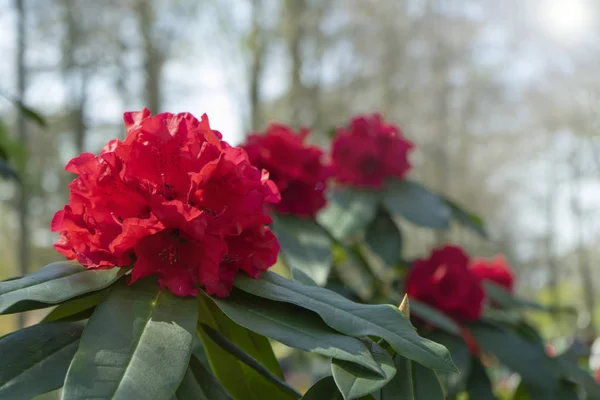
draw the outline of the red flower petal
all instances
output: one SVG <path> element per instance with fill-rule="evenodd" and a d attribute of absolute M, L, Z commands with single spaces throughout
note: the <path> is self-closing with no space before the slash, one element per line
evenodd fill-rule
<path fill-rule="evenodd" d="M 409 296 L 422 301 L 442 311 L 460 322 L 479 320 L 483 307 L 483 302 L 485 295 L 479 280 L 468 268 L 469 258 L 461 248 L 453 246 L 446 246 L 434 250 L 428 259 L 421 259 L 416 261 L 408 274 L 405 282 L 406 290 Z"/>
<path fill-rule="evenodd" d="M 256 133 L 249 135 L 244 147 L 252 164 L 258 168 L 268 171 L 271 178 L 281 193 L 281 202 L 274 206 L 278 212 L 313 218 L 319 210 L 326 205 L 324 191 L 332 170 L 324 164 L 323 153 L 318 147 L 304 143 L 309 131 L 305 129 L 298 134 L 294 133 L 289 126 L 271 123 L 264 134 Z"/>
<path fill-rule="evenodd" d="M 276 239 L 264 225 L 273 222 L 265 212 L 265 204 L 279 201 L 279 192 L 268 176 L 251 165 L 244 150 L 233 148 L 221 140 L 222 134 L 211 129 L 206 115 L 199 121 L 187 113 L 177 115 L 166 113 L 153 116 L 146 110 L 123 115 L 128 134 L 124 141 L 111 140 L 98 156 L 85 152 L 68 163 L 67 170 L 78 175 L 70 185 L 70 203 L 55 214 L 50 229 L 61 234 L 54 247 L 68 258 L 77 260 L 88 268 L 108 268 L 133 264 L 131 283 L 148 275 L 158 275 L 158 284 L 181 296 L 196 295 L 199 287 L 203 285 L 208 293 L 224 296 L 229 294 L 236 273 L 242 269 L 255 276 L 275 263 L 279 247 Z M 239 259 L 227 258 L 228 252 L 239 254 Z"/>
<path fill-rule="evenodd" d="M 382 186 L 386 178 L 391 177 L 404 178 L 412 167 L 408 159 L 408 153 L 413 149 L 414 145 L 402 136 L 401 131 L 395 126 L 384 121 L 378 113 L 373 115 L 355 117 L 348 128 L 339 128 L 332 146 L 332 166 L 335 177 L 338 182 L 359 186 L 376 188 Z"/>

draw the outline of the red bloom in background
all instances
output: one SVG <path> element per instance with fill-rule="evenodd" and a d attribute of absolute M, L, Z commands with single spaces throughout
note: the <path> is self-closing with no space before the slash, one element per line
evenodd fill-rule
<path fill-rule="evenodd" d="M 255 133 L 248 136 L 247 142 L 243 147 L 246 151 L 251 162 L 256 167 L 269 171 L 270 179 L 274 181 L 281 194 L 281 202 L 274 206 L 276 210 L 282 213 L 291 214 L 303 217 L 314 217 L 318 211 L 326 205 L 324 192 L 330 173 L 330 168 L 323 163 L 323 151 L 315 146 L 306 144 L 305 140 L 310 131 L 302 130 L 299 134 L 295 134 L 290 127 L 280 124 L 270 124 L 264 134 Z"/>
<path fill-rule="evenodd" d="M 385 122 L 379 113 L 367 116 L 359 116 L 352 119 L 349 128 L 337 128 L 337 136 L 333 143 L 332 154 L 332 165 L 337 182 L 366 187 L 378 187 L 382 186 L 386 178 L 391 177 L 404 178 L 412 167 L 408 159 L 408 154 L 414 147 L 413 143 L 403 137 L 398 127 L 392 124 Z"/>
<path fill-rule="evenodd" d="M 471 321 L 479 319 L 483 308 L 484 292 L 480 285 L 480 281 L 468 268 L 469 258 L 461 248 L 453 246 L 446 246 L 434 250 L 428 259 L 421 259 L 416 261 L 410 270 L 405 281 L 406 291 L 408 295 L 442 311 L 456 320 L 462 322 Z"/>
<path fill-rule="evenodd" d="M 73 159 L 66 165 L 66 170 L 78 175 L 70 185 L 70 199 L 68 204 L 53 217 L 51 229 L 61 234 L 54 247 L 69 259 L 75 259 L 88 268 L 108 268 L 132 265 L 131 282 L 150 275 L 158 275 L 158 283 L 180 296 L 196 295 L 201 284 L 209 294 L 228 295 L 235 275 L 240 269 L 255 277 L 275 263 L 279 249 L 277 240 L 266 225 L 273 221 L 265 214 L 265 204 L 279 201 L 279 193 L 265 171 L 261 172 L 252 166 L 243 150 L 230 147 L 222 138 L 220 133 L 211 129 L 206 115 L 199 121 L 189 113 L 177 114 L 164 113 L 153 116 L 146 108 L 142 112 L 124 113 L 127 136 L 124 141 L 111 140 L 98 155 L 84 153 Z"/>
<path fill-rule="evenodd" d="M 505 257 L 501 255 L 498 255 L 491 259 L 476 258 L 472 260 L 470 270 L 481 280 L 489 280 L 494 282 L 512 292 L 513 291 L 515 276 L 514 278 L 514 273 L 507 263 Z"/>

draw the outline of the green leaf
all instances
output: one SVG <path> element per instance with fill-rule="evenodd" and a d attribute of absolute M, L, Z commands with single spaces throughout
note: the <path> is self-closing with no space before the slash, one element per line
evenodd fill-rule
<path fill-rule="evenodd" d="M 48 265 L 33 273 L 19 278 L 0 282 L 0 314 L 9 314 L 43 308 L 63 302 L 86 293 L 103 289 L 114 283 L 127 271 L 122 268 L 115 268 L 108 270 L 95 270 L 87 269 L 74 262 L 57 262 Z"/>
<path fill-rule="evenodd" d="M 353 249 L 337 244 L 334 248 L 338 256 L 338 260 L 334 266 L 336 274 L 342 283 L 363 301 L 368 302 L 372 299 L 375 285 L 376 285 L 375 278 L 372 271 L 364 261 Z"/>
<path fill-rule="evenodd" d="M 346 400 L 358 398 L 369 394 L 380 389 L 384 386 L 393 378 L 396 373 L 396 369 L 392 357 L 380 346 L 374 342 L 370 341 L 370 349 L 375 359 L 380 366 L 384 374 L 383 376 L 374 373 L 370 370 L 356 364 L 334 359 L 331 364 L 332 374 L 336 384 Z"/>
<path fill-rule="evenodd" d="M 293 279 L 302 283 L 303 284 L 313 286 L 319 286 L 315 281 L 304 272 L 302 270 L 295 268 L 291 268 L 291 272 L 292 278 Z"/>
<path fill-rule="evenodd" d="M 315 353 L 331 358 L 349 361 L 363 366 L 379 374 L 383 373 L 366 345 L 358 339 L 343 335 L 335 331 L 325 324 L 317 314 L 293 305 L 269 300 L 246 293 L 238 289 L 234 289 L 229 297 L 220 299 L 212 298 L 224 313 L 235 322 L 253 331 L 272 338 L 288 346 Z"/>
<path fill-rule="evenodd" d="M 22 114 L 28 119 L 32 121 L 41 127 L 47 127 L 46 120 L 38 113 L 31 108 L 27 106 L 21 101 L 15 99 L 14 103 Z"/>
<path fill-rule="evenodd" d="M 15 170 L 5 161 L 1 159 L 0 160 L 0 177 L 2 177 L 8 179 L 12 179 L 18 181 L 20 180 L 19 176 Z"/>
<path fill-rule="evenodd" d="M 282 400 L 298 398 L 284 391 L 278 386 L 264 377 L 255 370 L 225 350 L 217 343 L 199 326 L 198 333 L 202 341 L 212 369 L 217 377 L 232 396 L 237 399 L 263 400 L 276 393 Z M 283 375 L 267 338 L 243 327 L 227 317 L 206 293 L 202 292 L 198 296 L 199 304 L 199 321 L 202 325 L 206 325 L 217 331 L 234 343 L 246 353 L 268 369 L 271 373 L 280 379 L 283 379 Z"/>
<path fill-rule="evenodd" d="M 449 222 L 451 214 L 451 209 L 440 196 L 431 192 L 423 186 L 415 182 L 406 180 L 399 181 L 389 181 L 383 196 L 383 202 L 388 211 L 393 214 L 402 216 L 409 221 L 420 226 L 437 229 L 447 229 L 449 226 Z"/>
<path fill-rule="evenodd" d="M 365 237 L 366 242 L 371 251 L 381 258 L 384 263 L 388 266 L 395 265 L 400 262 L 402 251 L 402 237 L 400 229 L 393 220 L 390 214 L 385 209 L 380 207 L 378 210 L 375 218 L 367 229 Z"/>
<path fill-rule="evenodd" d="M 336 384 L 332 376 L 326 376 L 313 385 L 305 394 L 302 398 L 302 400 L 343 400 L 343 396 L 338 389 Z M 375 400 L 374 396 L 368 395 L 360 398 L 359 400 Z"/>
<path fill-rule="evenodd" d="M 179 387 L 176 393 L 177 400 L 234 400 L 212 373 L 199 359 L 192 355 L 189 366 Z"/>
<path fill-rule="evenodd" d="M 499 285 L 493 282 L 487 280 L 483 280 L 482 284 L 488 298 L 497 305 L 498 305 L 502 308 L 508 309 L 515 308 L 519 308 L 523 306 L 521 302 L 510 294 L 506 289 Z"/>
<path fill-rule="evenodd" d="M 237 359 L 241 361 L 265 378 L 265 379 L 274 384 L 284 393 L 293 398 L 299 398 L 301 395 L 272 373 L 264 366 L 259 362 L 226 337 L 219 332 L 204 324 L 200 324 L 200 328 L 211 340 Z"/>
<path fill-rule="evenodd" d="M 507 309 L 516 309 L 525 308 L 548 312 L 560 312 L 575 313 L 574 309 L 567 307 L 559 307 L 545 306 L 529 300 L 518 297 L 510 293 L 503 287 L 494 282 L 487 280 L 483 281 L 483 286 L 489 299 L 502 308 Z"/>
<path fill-rule="evenodd" d="M 450 208 L 451 212 L 452 218 L 462 225 L 474 231 L 474 232 L 487 239 L 488 237 L 485 227 L 484 220 L 479 216 L 475 214 L 469 212 L 460 207 L 458 204 L 444 197 L 443 199 Z"/>
<path fill-rule="evenodd" d="M 435 372 L 409 360 L 399 355 L 394 355 L 394 364 L 397 371 L 395 376 L 390 383 L 382 388 L 380 398 L 382 400 L 444 400 L 446 397 L 440 382 Z"/>
<path fill-rule="evenodd" d="M 569 359 L 569 354 L 563 354 L 555 358 L 558 362 L 565 377 L 570 380 L 580 385 L 586 393 L 588 400 L 596 400 L 600 399 L 600 386 L 589 373 L 578 366 L 575 359 L 574 361 Z"/>
<path fill-rule="evenodd" d="M 472 360 L 470 352 L 463 338 L 440 330 L 436 330 L 425 336 L 430 340 L 443 345 L 449 350 L 453 360 L 458 369 L 459 373 L 451 373 L 440 371 L 438 376 L 449 397 L 454 397 L 465 388 L 466 381 L 470 377 Z M 413 304 L 411 300 L 411 309 Z"/>
<path fill-rule="evenodd" d="M 33 400 L 60 400 L 61 396 L 61 392 L 60 389 L 59 389 L 39 395 L 33 398 Z"/>
<path fill-rule="evenodd" d="M 530 342 L 510 329 L 504 329 L 485 323 L 475 323 L 468 326 L 473 336 L 482 349 L 495 355 L 502 364 L 521 375 L 522 379 L 529 385 L 533 385 L 539 387 L 546 387 L 550 390 L 559 390 L 558 384 L 560 377 L 556 363 L 548 357 L 542 344 L 535 342 Z M 535 364 L 535 368 L 531 367 Z"/>
<path fill-rule="evenodd" d="M 110 289 L 104 289 L 79 298 L 72 299 L 59 305 L 50 312 L 41 322 L 44 323 L 67 319 L 72 317 L 76 318 L 87 310 L 90 310 L 99 304 L 104 298 Z"/>
<path fill-rule="evenodd" d="M 374 218 L 378 202 L 378 194 L 374 191 L 360 190 L 352 188 L 336 188 L 331 191 L 331 197 L 328 202 L 328 206 L 318 214 L 317 221 L 337 240 L 342 241 L 359 236 Z"/>
<path fill-rule="evenodd" d="M 62 387 L 67 370 L 75 352 L 84 325 L 78 323 L 50 323 L 34 325 L 7 335 L 0 340 L 0 352 L 2 359 L 2 367 L 0 367 L 0 399 L 28 399 Z"/>
<path fill-rule="evenodd" d="M 62 400 L 87 398 L 102 399 L 171 399 L 184 376 L 191 354 L 197 318 L 197 301 L 193 298 L 178 297 L 165 290 L 160 290 L 154 277 L 149 277 L 128 286 L 123 280 L 114 285 L 103 302 L 99 305 L 89 321 L 82 335 L 79 347 L 67 374 Z"/>
<path fill-rule="evenodd" d="M 304 219 L 292 216 L 273 216 L 273 230 L 279 241 L 281 248 L 281 252 L 285 262 L 290 268 L 296 268 L 301 270 L 321 286 L 326 283 L 332 263 L 332 243 L 327 233 L 314 221 L 310 219 Z"/>
<path fill-rule="evenodd" d="M 461 328 L 455 321 L 443 313 L 432 307 L 413 298 L 410 298 L 410 305 L 411 313 L 438 328 L 442 329 L 447 332 L 457 335 L 461 335 Z"/>
<path fill-rule="evenodd" d="M 293 304 L 310 310 L 319 314 L 326 324 L 339 332 L 350 336 L 359 337 L 372 335 L 382 338 L 390 344 L 396 352 L 432 368 L 444 370 L 455 371 L 455 367 L 447 350 L 442 346 L 419 336 L 409 321 L 397 308 L 390 305 L 366 305 L 355 303 L 329 290 L 317 287 L 303 285 L 297 282 L 286 279 L 274 273 L 267 271 L 258 280 L 239 274 L 235 282 L 235 286 L 246 292 L 261 297 Z"/>
<path fill-rule="evenodd" d="M 471 361 L 471 371 L 467 378 L 467 385 L 466 390 L 469 395 L 470 399 L 485 400 L 496 400 L 496 396 L 494 395 L 491 381 L 484 367 L 478 358 L 473 357 Z"/>
<path fill-rule="evenodd" d="M 551 389 L 543 387 L 539 387 L 528 385 L 526 381 L 522 381 L 513 395 L 513 400 L 579 400 L 580 398 L 575 385 L 569 382 L 563 381 L 559 382 L 557 389 Z"/>
<path fill-rule="evenodd" d="M 343 400 L 343 396 L 339 391 L 335 382 L 332 376 L 328 376 L 323 378 L 316 383 L 306 392 L 302 398 L 302 400 Z"/>

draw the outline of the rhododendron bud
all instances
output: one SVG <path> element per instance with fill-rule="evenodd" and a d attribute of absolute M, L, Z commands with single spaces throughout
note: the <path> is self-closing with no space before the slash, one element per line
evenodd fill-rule
<path fill-rule="evenodd" d="M 512 292 L 514 285 L 514 273 L 507 263 L 505 257 L 501 255 L 498 255 L 491 259 L 477 258 L 472 260 L 470 270 L 481 280 L 489 280 L 503 287 Z"/>
<path fill-rule="evenodd" d="M 408 295 L 442 311 L 459 322 L 464 322 L 478 320 L 481 316 L 485 294 L 478 279 L 468 268 L 469 258 L 461 248 L 453 246 L 446 246 L 434 250 L 428 259 L 418 259 L 408 273 L 405 283 Z"/>
<path fill-rule="evenodd" d="M 177 114 L 164 113 L 154 116 L 146 109 L 140 112 L 124 113 L 127 135 L 124 141 L 111 140 L 98 155 L 84 153 L 68 162 L 66 170 L 78 175 L 70 185 L 70 199 L 68 204 L 54 216 L 51 226 L 53 232 L 60 232 L 60 236 L 54 247 L 69 259 L 75 259 L 87 268 L 109 268 L 133 265 L 131 282 L 150 275 L 158 275 L 158 284 L 181 296 L 196 295 L 200 286 L 204 286 L 208 294 L 229 295 L 235 274 L 241 269 L 255 278 L 276 262 L 279 245 L 267 225 L 273 222 L 265 212 L 265 204 L 279 202 L 279 192 L 266 173 L 252 167 L 244 150 L 233 148 L 223 141 L 220 133 L 211 129 L 205 114 L 200 122 L 189 113 Z"/>
<path fill-rule="evenodd" d="M 330 168 L 324 163 L 322 150 L 315 146 L 306 144 L 305 140 L 310 131 L 304 129 L 298 134 L 294 133 L 290 127 L 280 124 L 270 124 L 265 133 L 254 133 L 248 136 L 247 142 L 243 147 L 246 151 L 252 164 L 257 167 L 269 171 L 270 179 L 274 181 L 281 194 L 281 201 L 273 207 L 281 213 L 291 214 L 303 217 L 314 217 L 318 211 L 326 205 L 324 192 L 330 173 Z"/>
<path fill-rule="evenodd" d="M 408 159 L 408 153 L 415 147 L 410 141 L 403 137 L 398 127 L 385 121 L 379 114 L 365 116 L 359 116 L 353 119 L 347 128 L 338 128 L 336 138 L 333 143 L 332 152 L 332 166 L 336 180 L 341 183 L 349 184 L 361 187 L 371 187 L 376 188 L 382 186 L 386 178 L 393 177 L 403 179 L 412 167 Z"/>

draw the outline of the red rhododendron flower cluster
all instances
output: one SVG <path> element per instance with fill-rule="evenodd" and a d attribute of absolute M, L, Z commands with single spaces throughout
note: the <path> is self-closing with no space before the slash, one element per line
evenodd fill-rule
<path fill-rule="evenodd" d="M 461 248 L 453 246 L 446 246 L 434 250 L 428 259 L 420 259 L 415 262 L 406 279 L 406 291 L 409 296 L 422 301 L 444 312 L 456 320 L 462 322 L 478 320 L 482 312 L 485 295 L 478 278 L 469 268 L 469 258 Z"/>
<path fill-rule="evenodd" d="M 251 165 L 244 150 L 230 147 L 218 132 L 211 130 L 206 115 L 199 121 L 188 113 L 178 114 L 163 113 L 152 117 L 146 108 L 143 112 L 124 113 L 127 135 L 124 141 L 114 140 L 108 143 L 98 156 L 86 152 L 68 162 L 65 170 L 79 175 L 70 185 L 70 200 L 63 210 L 57 212 L 51 224 L 52 231 L 61 233 L 54 247 L 69 259 L 75 259 L 88 268 L 107 268 L 132 265 L 131 282 L 150 275 L 158 275 L 158 284 L 181 296 L 196 295 L 201 284 L 209 294 L 228 295 L 236 274 L 240 269 L 255 277 L 275 263 L 279 249 L 278 241 L 266 225 L 273 221 L 265 213 L 264 204 L 279 201 L 279 192 L 266 172 L 261 172 Z"/>
<path fill-rule="evenodd" d="M 257 167 L 269 171 L 269 176 L 275 183 L 281 194 L 281 201 L 273 207 L 281 213 L 291 214 L 303 217 L 314 217 L 318 211 L 326 205 L 326 201 L 324 192 L 330 173 L 330 168 L 324 164 L 323 153 L 320 148 L 304 143 L 309 131 L 304 129 L 298 134 L 294 133 L 290 127 L 280 124 L 271 124 L 263 135 L 256 133 L 249 135 L 246 143 L 243 147 L 246 151 L 252 164 Z"/>
<path fill-rule="evenodd" d="M 515 277 L 504 256 L 498 255 L 491 259 L 476 258 L 472 260 L 471 267 L 471 271 L 481 280 L 488 280 L 494 282 L 512 292 L 513 290 Z"/>
<path fill-rule="evenodd" d="M 403 137 L 397 126 L 387 122 L 378 114 L 359 116 L 352 119 L 349 127 L 337 129 L 337 138 L 333 141 L 332 156 L 332 165 L 337 182 L 359 186 L 376 188 L 382 186 L 385 179 L 391 177 L 404 178 L 412 167 L 408 159 L 408 154 L 414 147 L 413 143 Z"/>

